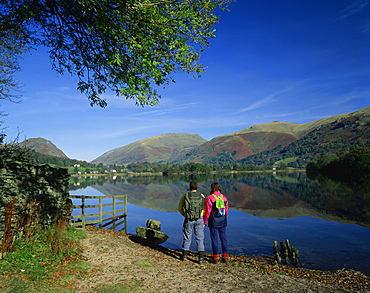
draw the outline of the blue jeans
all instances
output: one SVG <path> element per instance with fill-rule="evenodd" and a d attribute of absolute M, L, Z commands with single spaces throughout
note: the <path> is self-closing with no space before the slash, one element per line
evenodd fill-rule
<path fill-rule="evenodd" d="M 218 246 L 219 240 L 220 238 L 221 242 L 222 253 L 228 253 L 228 245 L 226 235 L 226 227 L 218 228 L 211 228 L 210 226 L 210 235 L 211 239 L 212 249 L 214 255 L 218 254 Z"/>
<path fill-rule="evenodd" d="M 194 229 L 194 231 L 196 242 L 197 251 L 205 251 L 204 244 L 204 233 L 203 220 L 202 218 L 195 221 L 189 221 L 186 219 L 184 220 L 182 232 L 183 232 L 183 238 L 182 249 L 185 250 L 189 250 L 190 248 L 192 237 L 192 233 Z"/>

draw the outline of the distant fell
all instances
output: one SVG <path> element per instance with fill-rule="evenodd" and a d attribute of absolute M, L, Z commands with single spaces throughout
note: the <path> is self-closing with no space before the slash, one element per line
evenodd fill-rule
<path fill-rule="evenodd" d="M 29 148 L 39 153 L 46 155 L 60 157 L 65 158 L 69 158 L 64 154 L 65 153 L 61 150 L 55 145 L 50 141 L 40 137 L 38 138 L 33 138 L 27 139 L 19 143 L 18 144 L 18 145 Z"/>
<path fill-rule="evenodd" d="M 305 161 L 330 152 L 339 153 L 347 150 L 352 147 L 362 146 L 366 146 L 370 147 L 370 106 L 358 111 L 345 114 L 332 116 L 304 124 L 300 124 L 274 121 L 274 122 L 259 125 L 255 125 L 244 129 L 237 132 L 217 137 L 199 146 L 194 148 L 183 157 L 177 157 L 171 163 L 179 163 L 200 162 L 216 164 L 229 164 L 239 163 L 243 165 L 249 164 L 258 165 L 273 164 L 278 161 L 294 157 L 295 167 L 304 167 Z M 302 162 L 297 163 L 297 160 Z"/>
<path fill-rule="evenodd" d="M 224 163 L 229 164 L 230 162 L 230 158 L 237 160 L 268 150 L 272 149 L 280 145 L 284 145 L 284 146 L 297 139 L 297 136 L 282 132 L 250 132 L 240 134 L 220 136 L 213 139 L 199 146 L 195 147 L 184 156 L 180 157 L 174 157 L 171 163 L 178 163 L 201 162 L 216 164 Z"/>
<path fill-rule="evenodd" d="M 304 166 L 309 160 L 316 160 L 321 156 L 327 154 L 335 154 L 339 155 L 354 148 L 361 147 L 370 147 L 370 107 L 358 111 L 342 115 L 338 115 L 308 123 L 312 126 L 306 130 L 306 134 L 300 136 L 300 138 L 285 146 L 281 146 L 274 149 L 247 157 L 240 161 L 241 164 L 270 164 L 290 158 L 297 158 L 296 162 L 292 162 L 291 166 L 296 167 Z"/>
<path fill-rule="evenodd" d="M 340 119 L 353 116 L 369 113 L 370 111 L 370 107 L 354 112 L 332 116 L 324 118 L 303 124 L 283 122 L 276 121 L 269 123 L 251 126 L 237 132 L 226 135 L 230 136 L 248 133 L 257 132 L 273 132 L 290 134 L 299 137 L 301 137 L 318 127 L 325 124 L 331 123 Z"/>
<path fill-rule="evenodd" d="M 228 134 L 225 136 L 231 136 L 249 133 L 257 133 L 261 132 L 266 133 L 272 132 L 279 133 L 283 133 L 290 134 L 296 136 L 300 133 L 300 129 L 303 125 L 301 124 L 284 122 L 274 121 L 274 122 L 263 124 L 258 125 L 254 125 L 234 133 Z"/>
<path fill-rule="evenodd" d="M 170 133 L 144 139 L 119 148 L 114 149 L 105 153 L 91 162 L 97 164 L 101 163 L 105 165 L 111 165 L 115 164 L 120 165 L 136 162 L 148 162 L 152 163 L 157 162 L 164 162 L 171 161 L 173 157 L 184 155 L 191 149 L 207 141 L 196 134 L 174 133 Z"/>

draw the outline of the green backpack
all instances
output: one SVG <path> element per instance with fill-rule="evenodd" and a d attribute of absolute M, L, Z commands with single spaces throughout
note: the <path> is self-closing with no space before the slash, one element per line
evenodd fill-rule
<path fill-rule="evenodd" d="M 193 192 L 189 191 L 185 195 L 183 210 L 186 215 L 186 218 L 191 221 L 197 220 L 201 218 L 202 214 L 202 210 L 204 209 L 204 197 L 201 193 L 197 192 Z"/>
<path fill-rule="evenodd" d="M 220 217 L 220 216 L 224 216 L 226 213 L 226 209 L 225 202 L 223 200 L 223 196 L 221 193 L 219 198 L 214 194 L 211 195 L 216 199 L 215 205 L 217 210 L 217 212 L 215 216 Z"/>

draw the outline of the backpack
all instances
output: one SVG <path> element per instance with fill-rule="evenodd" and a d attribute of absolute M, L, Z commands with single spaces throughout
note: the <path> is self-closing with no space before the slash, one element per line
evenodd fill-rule
<path fill-rule="evenodd" d="M 219 217 L 221 216 L 225 216 L 226 212 L 226 208 L 225 203 L 223 200 L 223 196 L 221 193 L 219 198 L 214 194 L 211 195 L 216 199 L 215 204 L 215 208 L 216 206 L 217 211 L 215 215 L 215 216 Z"/>
<path fill-rule="evenodd" d="M 191 221 L 197 220 L 201 218 L 202 214 L 202 210 L 204 209 L 204 197 L 201 193 L 197 192 L 193 192 L 189 191 L 185 195 L 183 210 L 186 215 L 186 218 Z"/>

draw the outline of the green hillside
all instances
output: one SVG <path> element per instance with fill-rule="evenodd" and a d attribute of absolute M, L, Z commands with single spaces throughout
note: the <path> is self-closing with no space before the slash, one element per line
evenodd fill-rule
<path fill-rule="evenodd" d="M 50 141 L 40 137 L 38 138 L 33 138 L 27 139 L 17 144 L 20 146 L 29 148 L 39 153 L 46 155 L 54 156 L 58 157 L 67 158 L 67 157 L 62 150 L 61 150 L 55 145 Z"/>
<path fill-rule="evenodd" d="M 323 124 L 313 130 L 304 136 L 285 147 L 278 147 L 272 150 L 251 156 L 241 160 L 240 164 L 272 164 L 280 160 L 296 157 L 298 161 L 289 164 L 295 167 L 301 167 L 306 165 L 308 161 L 317 159 L 321 156 L 327 154 L 339 154 L 350 151 L 351 149 L 359 147 L 370 147 L 370 107 L 365 111 L 361 111 L 353 115 L 343 115 L 331 123 Z"/>
<path fill-rule="evenodd" d="M 253 126 L 231 134 L 217 137 L 208 142 L 196 147 L 181 158 L 177 158 L 176 163 L 201 162 L 212 164 L 231 165 L 237 163 L 243 165 L 271 165 L 286 162 L 288 166 L 300 168 L 305 167 L 308 161 L 328 153 L 333 153 L 337 154 L 348 151 L 352 148 L 364 146 L 369 146 L 370 134 L 370 107 L 355 112 L 334 116 L 303 124 L 299 124 L 280 122 L 275 122 Z"/>
<path fill-rule="evenodd" d="M 122 147 L 111 150 L 91 162 L 96 164 L 101 163 L 105 165 L 112 165 L 114 164 L 121 165 L 134 162 L 168 162 L 172 156 L 177 156 L 184 152 L 188 151 L 194 147 L 207 141 L 196 134 L 173 133 L 169 133 L 141 140 Z"/>

